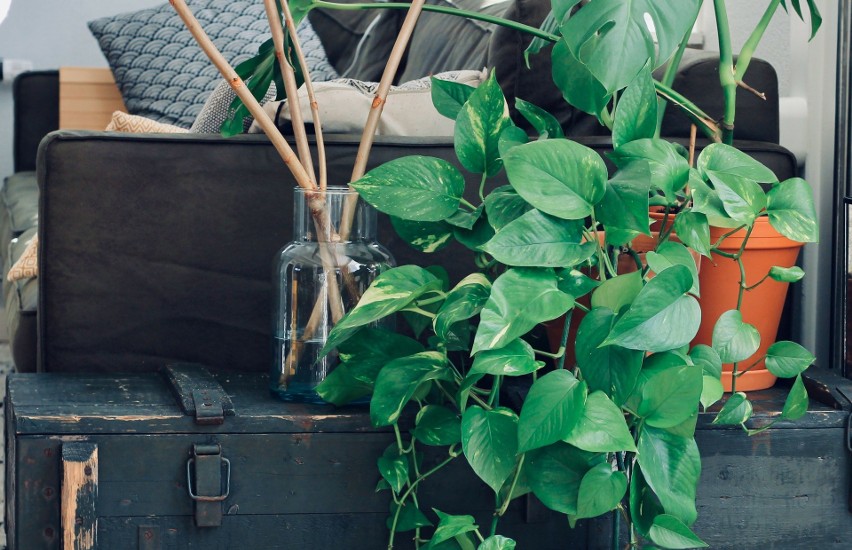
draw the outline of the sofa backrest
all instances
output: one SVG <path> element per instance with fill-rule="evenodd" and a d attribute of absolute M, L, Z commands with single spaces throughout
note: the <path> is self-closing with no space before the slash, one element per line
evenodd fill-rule
<path fill-rule="evenodd" d="M 57 70 L 25 72 L 17 76 L 13 83 L 13 115 L 14 119 L 13 142 L 14 172 L 31 171 L 35 170 L 38 145 L 46 134 L 59 128 L 58 112 L 59 83 Z"/>
<path fill-rule="evenodd" d="M 97 132 L 59 131 L 49 135 L 40 148 L 38 168 L 40 190 L 39 369 L 56 372 L 153 370 L 175 361 L 195 361 L 223 371 L 267 371 L 271 361 L 271 276 L 273 255 L 292 238 L 292 179 L 265 135 L 247 135 L 226 140 L 212 135 L 137 135 Z M 395 254 L 398 264 L 443 265 L 454 281 L 475 270 L 471 256 L 456 245 L 429 256 L 415 251 L 397 237 L 386 216 L 379 216 L 379 240 Z M 455 162 L 452 140 L 430 143 L 408 138 L 381 138 L 372 151 L 371 167 L 407 154 L 431 155 Z M 327 136 L 330 183 L 346 182 L 357 150 L 357 136 Z M 795 175 L 796 165 L 793 155 L 777 145 L 745 142 L 737 145 L 772 168 L 781 179 Z M 607 138 L 584 138 L 579 141 L 604 154 L 611 147 Z M 474 202 L 480 178 L 467 173 L 467 197 Z M 497 177 L 492 185 L 506 183 Z"/>

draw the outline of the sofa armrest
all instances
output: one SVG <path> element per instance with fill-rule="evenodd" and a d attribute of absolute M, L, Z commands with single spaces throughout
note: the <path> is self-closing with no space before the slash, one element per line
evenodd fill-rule
<path fill-rule="evenodd" d="M 59 74 L 56 70 L 24 72 L 13 81 L 13 103 L 14 131 L 13 142 L 14 172 L 35 171 L 37 150 L 39 143 L 46 134 L 59 128 Z"/>

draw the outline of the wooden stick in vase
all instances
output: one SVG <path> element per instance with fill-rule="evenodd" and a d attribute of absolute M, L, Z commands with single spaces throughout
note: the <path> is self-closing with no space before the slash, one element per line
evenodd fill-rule
<path fill-rule="evenodd" d="M 276 5 L 276 0 L 264 0 L 265 9 L 273 41 L 275 54 L 282 74 L 290 114 L 299 157 L 302 165 L 312 180 L 316 185 L 316 178 L 313 168 L 313 163 L 304 123 L 298 99 L 297 85 L 294 71 L 285 54 L 284 47 L 284 33 L 279 12 Z M 287 6 L 287 1 L 283 0 L 282 5 Z"/>
<path fill-rule="evenodd" d="M 317 149 L 319 168 L 319 185 L 321 189 L 326 189 L 327 185 L 327 171 L 326 156 L 321 122 L 319 114 L 318 102 L 315 95 L 312 81 L 302 48 L 299 40 L 293 38 L 292 43 L 304 77 L 304 84 L 310 104 Z M 296 37 L 296 28 L 289 7 L 289 1 L 283 1 L 282 6 L 284 12 L 286 25 L 291 36 Z"/>
<path fill-rule="evenodd" d="M 364 175 L 378 125 L 389 90 L 411 36 L 421 13 L 426 0 L 413 0 L 401 27 L 376 91 L 360 142 L 350 182 L 358 180 Z M 358 196 L 347 197 L 339 231 L 342 239 L 349 237 L 356 209 Z"/>

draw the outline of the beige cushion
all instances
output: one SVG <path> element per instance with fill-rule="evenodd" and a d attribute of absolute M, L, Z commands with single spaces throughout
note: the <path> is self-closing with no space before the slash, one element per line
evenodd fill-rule
<path fill-rule="evenodd" d="M 439 114 L 432 104 L 431 93 L 431 80 L 427 77 L 391 87 L 377 130 L 377 135 L 424 137 L 453 136 L 455 122 Z M 314 87 L 323 133 L 353 133 L 358 134 L 362 133 L 378 84 L 350 79 L 338 79 L 327 82 L 314 83 Z M 466 70 L 437 74 L 435 78 L 456 81 L 474 87 L 478 86 L 487 76 L 484 71 Z M 264 104 L 264 110 L 279 127 L 289 124 L 290 115 L 286 100 Z M 301 111 L 306 122 L 312 121 L 310 102 L 303 86 L 299 91 L 299 102 Z M 261 133 L 263 129 L 254 121 L 248 133 Z"/>
<path fill-rule="evenodd" d="M 25 249 L 19 258 L 11 267 L 7 275 L 7 281 L 12 282 L 29 278 L 36 277 L 38 273 L 37 253 L 38 249 L 38 236 L 36 233 L 27 244 Z"/>
<path fill-rule="evenodd" d="M 136 115 L 132 115 L 119 111 L 115 111 L 110 122 L 106 128 L 106 131 L 110 131 L 130 133 L 188 133 L 187 129 L 165 123 L 161 123 L 151 119 Z"/>

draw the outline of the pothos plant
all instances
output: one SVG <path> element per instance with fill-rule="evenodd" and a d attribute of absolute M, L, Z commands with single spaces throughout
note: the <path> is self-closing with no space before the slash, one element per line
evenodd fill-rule
<path fill-rule="evenodd" d="M 741 253 L 722 252 L 719 245 L 737 230 L 749 232 L 761 216 L 784 236 L 805 243 L 818 239 L 810 186 L 799 177 L 780 182 L 770 169 L 733 147 L 733 97 L 766 24 L 782 2 L 773 0 L 734 66 L 724 1 L 714 1 L 721 45 L 720 71 L 726 99 L 724 118 L 719 123 L 668 89 L 670 82 L 654 82 L 651 71 L 669 60 L 675 66 L 700 8 L 700 0 L 571 1 L 553 1 L 553 13 L 537 36 L 553 43 L 554 80 L 569 103 L 598 117 L 612 132 L 612 175 L 598 152 L 565 138 L 555 118 L 521 99 L 515 106 L 536 131 L 532 137 L 511 122 L 495 74 L 477 88 L 433 80 L 433 100 L 440 113 L 455 120 L 455 151 L 464 170 L 483 175 L 476 202 L 465 200 L 464 176 L 453 164 L 437 158 L 408 156 L 385 163 L 351 184 L 367 202 L 391 216 L 400 234 L 422 250 L 434 250 L 454 239 L 469 249 L 482 269 L 451 286 L 439 269 L 408 265 L 385 271 L 330 333 L 324 350 L 338 349 L 341 363 L 317 389 L 324 399 L 340 405 L 369 394 L 372 424 L 392 427 L 397 439 L 378 460 L 380 488 L 392 494 L 389 549 L 398 533 L 413 531 L 415 540 L 429 548 L 514 548 L 515 542 L 499 535 L 499 520 L 512 500 L 529 492 L 573 522 L 614 511 L 629 523 L 629 546 L 638 547 L 644 539 L 661 548 L 706 547 L 691 528 L 697 517 L 695 497 L 702 464 L 694 437 L 698 412 L 722 399 L 721 363 L 738 363 L 756 352 L 760 337 L 735 308 L 716 320 L 712 345 L 689 346 L 701 322 L 698 271 L 692 255 L 727 254 L 741 264 Z M 477 527 L 472 516 L 432 512 L 416 494 L 429 478 L 454 460 L 464 460 L 496 496 L 494 520 L 488 528 Z M 800 375 L 815 358 L 793 341 L 771 345 L 765 363 L 775 375 L 795 379 L 778 420 L 799 418 L 809 402 Z M 658 137 L 662 105 L 673 98 L 713 141 L 690 163 L 686 148 Z M 542 323 L 563 316 L 583 316 L 573 343 L 565 330 L 558 352 L 534 348 L 528 335 Z M 641 262 L 630 245 L 638 234 L 650 235 L 649 209 L 654 205 L 664 212 L 656 249 Z M 717 424 L 746 425 L 752 406 L 745 394 L 734 393 L 714 417 Z M 527 377 L 530 389 L 518 411 L 501 404 L 501 387 L 512 377 Z M 419 338 L 374 328 L 377 320 L 403 313 Z M 426 471 L 420 458 L 427 447 L 446 447 L 445 458 Z M 763 277 L 791 282 L 804 275 L 799 268 L 774 268 Z M 617 268 L 620 253 L 635 257 L 636 269 L 626 274 Z M 710 241 L 710 224 L 732 229 L 717 241 Z M 566 346 L 575 348 L 576 364 L 563 364 Z M 509 183 L 484 192 L 493 177 L 505 177 Z M 414 420 L 409 430 L 400 426 L 409 408 Z M 656 45 L 645 23 L 648 14 L 655 24 Z M 808 1 L 815 32 L 820 15 Z M 426 526 L 436 526 L 429 540 L 424 536 Z M 742 272 L 741 295 L 749 290 Z"/>

